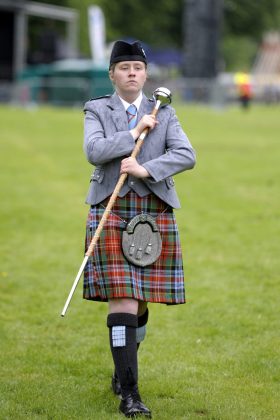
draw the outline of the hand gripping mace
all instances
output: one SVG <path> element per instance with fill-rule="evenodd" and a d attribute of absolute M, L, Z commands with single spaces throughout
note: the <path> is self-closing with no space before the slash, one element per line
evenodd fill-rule
<path fill-rule="evenodd" d="M 89 258 L 92 253 L 95 246 L 99 238 L 105 223 L 114 205 L 118 195 L 128 175 L 127 173 L 123 173 L 120 177 L 111 196 L 106 208 L 105 209 L 102 217 L 84 257 L 84 259 L 75 279 L 72 287 L 60 316 L 64 317 L 76 288 Z M 154 99 L 156 103 L 154 108 L 151 114 L 155 116 L 158 112 L 159 108 L 167 105 L 171 103 L 171 92 L 167 88 L 161 87 L 155 90 L 153 94 Z M 133 151 L 130 157 L 136 158 L 140 150 L 144 140 L 149 132 L 149 128 L 147 126 L 142 132 L 139 137 L 136 143 Z"/>

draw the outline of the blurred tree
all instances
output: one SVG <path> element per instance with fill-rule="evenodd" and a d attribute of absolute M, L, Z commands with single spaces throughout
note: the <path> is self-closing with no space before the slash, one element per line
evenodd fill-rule
<path fill-rule="evenodd" d="M 147 0 L 141 0 L 141 2 L 131 2 L 131 0 L 124 0 L 116 2 L 109 0 L 103 0 L 103 8 L 105 15 L 110 22 L 111 29 L 108 33 L 109 40 L 113 40 L 120 37 L 131 37 L 141 39 L 145 38 L 145 42 L 149 43 L 155 46 L 182 46 L 182 20 L 183 0 L 172 1 L 168 0 L 159 0 L 155 1 Z"/>
<path fill-rule="evenodd" d="M 252 38 L 244 35 L 228 35 L 223 37 L 223 41 L 221 45 L 221 55 L 223 62 L 221 66 L 221 70 L 232 71 L 241 71 L 250 72 L 251 67 L 257 52 L 259 44 Z"/>
<path fill-rule="evenodd" d="M 279 30 L 280 22 L 280 0 L 245 0 L 224 0 L 224 20 L 225 34 L 236 35 L 245 35 L 259 41 L 263 33 L 268 30 Z"/>
<path fill-rule="evenodd" d="M 183 43 L 182 26 L 182 20 L 183 0 L 158 0 L 154 2 L 150 0 L 143 0 L 140 2 L 131 2 L 131 0 L 120 0 L 116 1 L 108 0 L 96 0 L 94 4 L 100 6 L 104 13 L 106 24 L 106 41 L 110 42 L 120 38 L 133 38 L 138 39 L 153 46 L 165 46 L 182 47 Z M 89 47 L 87 18 L 87 8 L 93 4 L 91 0 L 83 0 L 83 3 L 78 0 L 66 0 L 69 6 L 78 9 L 80 13 L 81 53 L 88 55 L 90 51 Z"/>
<path fill-rule="evenodd" d="M 279 30 L 280 26 L 280 0 L 245 0 L 224 0 L 224 32 L 222 46 L 222 55 L 224 59 L 224 66 L 226 70 L 231 71 L 243 70 L 244 71 L 249 71 L 256 55 L 258 47 L 263 35 L 266 31 Z"/>
<path fill-rule="evenodd" d="M 88 30 L 88 20 L 87 11 L 88 7 L 94 4 L 100 6 L 104 12 L 106 24 L 106 41 L 109 42 L 119 38 L 128 37 L 138 39 L 153 46 L 170 47 L 183 47 L 183 20 L 184 0 L 144 0 L 133 2 L 129 0 L 93 0 L 67 0 L 38 0 L 42 2 L 71 7 L 77 9 L 80 14 L 80 50 L 82 55 L 89 56 L 90 52 Z M 224 0 L 224 15 L 222 49 L 226 70 L 234 70 L 237 66 L 250 67 L 263 33 L 268 30 L 279 29 L 280 25 L 280 0 Z"/>

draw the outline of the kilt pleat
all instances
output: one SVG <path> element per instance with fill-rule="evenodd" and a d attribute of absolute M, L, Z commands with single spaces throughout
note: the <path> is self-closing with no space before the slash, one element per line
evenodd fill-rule
<path fill-rule="evenodd" d="M 89 259 L 84 271 L 84 282 L 83 297 L 88 300 L 105 301 L 115 298 L 132 298 L 143 301 L 171 304 L 178 304 L 185 303 L 184 277 L 182 255 L 178 229 L 172 208 L 155 196 L 151 194 L 141 198 L 135 192 L 131 191 L 124 197 L 118 197 L 114 206 L 106 222 L 100 237 L 94 249 L 93 254 Z M 139 267 L 132 264 L 127 261 L 122 251 L 122 232 L 125 228 L 127 223 L 135 216 L 142 212 L 147 213 L 156 218 L 162 239 L 162 253 L 156 262 L 146 267 Z M 87 220 L 85 247 L 87 249 L 102 216 L 108 201 L 108 198 L 101 203 L 90 207 Z"/>

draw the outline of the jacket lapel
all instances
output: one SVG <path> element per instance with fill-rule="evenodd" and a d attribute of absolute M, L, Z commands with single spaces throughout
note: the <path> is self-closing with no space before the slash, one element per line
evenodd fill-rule
<path fill-rule="evenodd" d="M 152 111 L 154 106 L 154 102 L 149 100 L 143 93 L 143 96 L 138 113 L 137 118 L 137 122 L 139 122 L 142 117 L 146 114 L 150 114 Z"/>
<path fill-rule="evenodd" d="M 112 114 L 112 118 L 118 132 L 119 131 L 123 131 L 128 130 L 128 126 L 126 113 L 124 108 L 117 94 L 115 92 L 109 99 L 107 103 L 107 107 L 111 110 Z"/>

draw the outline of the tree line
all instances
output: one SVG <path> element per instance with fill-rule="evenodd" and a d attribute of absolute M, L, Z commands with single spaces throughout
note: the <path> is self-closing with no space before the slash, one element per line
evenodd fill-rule
<path fill-rule="evenodd" d="M 93 4 L 92 0 L 39 0 L 44 2 L 77 9 L 80 14 L 80 50 L 83 56 L 89 56 L 90 52 L 88 33 L 88 23 L 87 8 L 94 4 L 100 6 L 104 13 L 106 24 L 106 41 L 109 42 L 123 38 L 139 39 L 153 47 L 170 47 L 184 49 L 184 12 L 189 0 L 158 0 L 154 1 L 148 0 L 135 1 L 127 0 L 95 0 Z M 225 69 L 229 71 L 247 67 L 251 64 L 263 35 L 266 31 L 279 30 L 280 26 L 280 0 L 221 0 L 223 11 L 223 17 L 220 47 L 223 60 L 225 64 Z"/>

